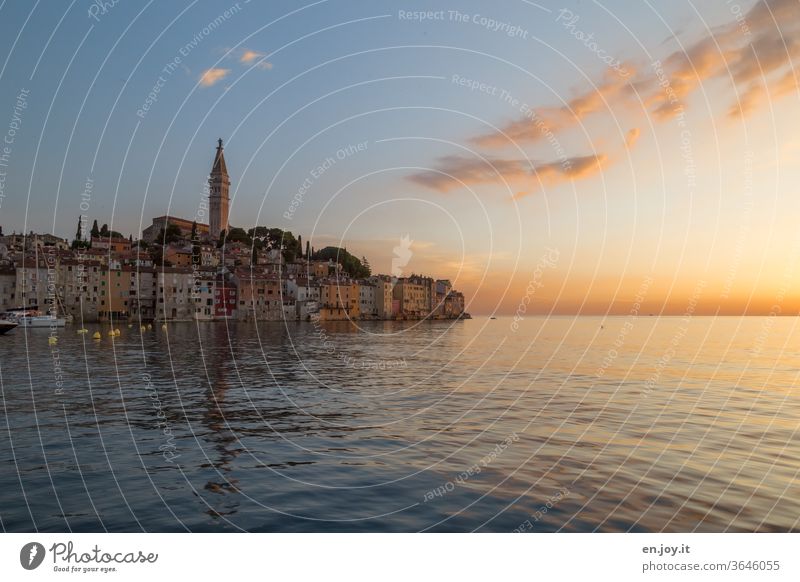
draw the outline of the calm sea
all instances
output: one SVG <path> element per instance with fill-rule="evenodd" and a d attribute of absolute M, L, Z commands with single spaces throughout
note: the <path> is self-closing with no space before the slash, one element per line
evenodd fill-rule
<path fill-rule="evenodd" d="M 800 318 L 779 318 L 527 318 L 515 329 L 511 318 L 482 318 L 457 322 L 310 323 L 185 323 L 143 331 L 120 324 L 121 337 L 96 341 L 70 327 L 60 330 L 57 345 L 48 344 L 48 330 L 18 330 L 0 338 L 2 401 L 0 428 L 0 517 L 5 531 L 573 531 L 784 531 L 800 529 L 800 437 Z"/>

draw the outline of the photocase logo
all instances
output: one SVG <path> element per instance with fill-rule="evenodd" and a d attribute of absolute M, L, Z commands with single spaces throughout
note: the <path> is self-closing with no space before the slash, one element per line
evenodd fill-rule
<path fill-rule="evenodd" d="M 401 236 L 400 245 L 393 247 L 393 255 L 391 267 L 391 274 L 393 279 L 393 283 L 396 283 L 396 280 L 402 276 L 404 267 L 408 264 L 413 254 L 410 248 L 413 242 L 408 234 Z"/>
<path fill-rule="evenodd" d="M 42 544 L 35 542 L 30 542 L 23 546 L 20 552 L 20 562 L 23 568 L 27 570 L 33 570 L 40 566 L 45 557 L 45 549 Z"/>

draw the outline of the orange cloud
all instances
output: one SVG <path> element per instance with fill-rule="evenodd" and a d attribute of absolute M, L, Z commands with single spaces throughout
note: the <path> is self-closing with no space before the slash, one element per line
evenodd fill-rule
<path fill-rule="evenodd" d="M 763 83 L 755 82 L 748 86 L 744 93 L 741 94 L 736 102 L 730 108 L 728 113 L 729 117 L 746 116 L 757 108 L 765 97 L 765 88 Z"/>
<path fill-rule="evenodd" d="M 757 3 L 743 18 L 721 27 L 683 50 L 676 51 L 664 58 L 657 72 L 652 66 L 624 76 L 609 70 L 605 79 L 590 89 L 572 98 L 562 107 L 533 107 L 522 116 L 502 127 L 501 131 L 474 137 L 470 141 L 482 147 L 497 148 L 510 145 L 540 142 L 574 126 L 590 115 L 607 110 L 615 102 L 638 94 L 655 117 L 663 122 L 685 109 L 685 100 L 707 80 L 718 79 L 732 82 L 739 90 L 739 99 L 729 109 L 729 115 L 746 115 L 761 106 L 768 95 L 778 97 L 797 89 L 798 84 L 793 72 L 793 63 L 800 58 L 800 23 L 797 0 L 764 0 Z M 633 67 L 626 64 L 626 71 L 633 71 Z"/>
<path fill-rule="evenodd" d="M 249 49 L 244 49 L 239 59 L 239 62 L 245 64 L 250 64 L 255 62 L 255 66 L 263 70 L 270 70 L 274 66 L 270 62 L 263 60 L 265 56 L 263 53 Z"/>
<path fill-rule="evenodd" d="M 200 85 L 204 87 L 208 87 L 212 86 L 226 77 L 230 71 L 229 69 L 217 68 L 210 68 L 203 72 L 200 77 L 199 80 Z"/>
<path fill-rule="evenodd" d="M 262 53 L 248 49 L 244 49 L 242 54 L 239 60 L 242 63 L 248 64 L 255 60 L 264 56 Z"/>
<path fill-rule="evenodd" d="M 424 171 L 408 176 L 409 180 L 418 184 L 440 192 L 446 192 L 464 186 L 470 186 L 485 183 L 492 183 L 508 181 L 516 181 L 530 176 L 534 168 L 532 163 L 514 159 L 497 159 L 485 161 L 477 158 L 468 158 L 460 156 L 446 156 L 438 159 L 438 165 L 436 169 Z"/>
<path fill-rule="evenodd" d="M 794 69 L 790 69 L 784 76 L 775 83 L 772 88 L 776 96 L 780 97 L 797 90 L 800 85 L 798 79 L 797 73 Z"/>
<path fill-rule="evenodd" d="M 507 124 L 499 131 L 474 137 L 470 141 L 482 147 L 497 148 L 515 144 L 535 143 L 544 140 L 552 140 L 554 135 L 577 124 L 589 115 L 608 108 L 610 100 L 620 95 L 634 94 L 627 78 L 633 68 L 628 67 L 628 75 L 623 76 L 610 69 L 606 79 L 591 89 L 572 98 L 563 107 L 542 107 L 527 109 L 522 117 Z"/>
<path fill-rule="evenodd" d="M 609 70 L 603 80 L 589 89 L 570 98 L 565 105 L 526 107 L 522 114 L 496 131 L 471 137 L 470 142 L 484 148 L 499 148 L 547 142 L 559 147 L 557 135 L 578 125 L 588 116 L 606 112 L 613 114 L 612 106 L 637 96 L 654 117 L 663 121 L 683 112 L 688 97 L 710 79 L 731 82 L 738 90 L 738 98 L 728 111 L 728 115 L 746 115 L 758 109 L 768 97 L 777 97 L 798 90 L 798 79 L 794 72 L 793 59 L 800 59 L 800 19 L 798 15 L 798 0 L 762 0 L 740 19 L 718 28 L 684 50 L 676 51 L 660 61 L 640 70 L 628 65 L 624 76 Z M 440 192 L 446 192 L 459 186 L 514 181 L 527 183 L 515 197 L 522 197 L 538 189 L 526 186 L 531 179 L 550 184 L 587 177 L 600 172 L 608 162 L 607 155 L 563 157 L 563 161 L 541 164 L 512 159 L 493 159 L 488 162 L 457 157 L 440 158 L 438 168 L 409 176 L 408 180 Z M 639 127 L 627 131 L 624 144 L 629 149 L 635 146 L 641 134 Z"/>
<path fill-rule="evenodd" d="M 513 198 L 521 198 L 539 190 L 541 185 L 553 185 L 572 180 L 582 179 L 597 173 L 608 163 L 608 156 L 602 154 L 574 157 L 552 162 L 537 164 L 529 160 L 511 159 L 494 159 L 486 160 L 456 156 L 441 157 L 437 168 L 421 172 L 408 176 L 409 181 L 443 193 L 465 186 L 473 186 L 484 184 L 508 185 L 512 183 L 524 182 L 532 187 L 514 194 Z"/>
<path fill-rule="evenodd" d="M 633 128 L 627 132 L 625 141 L 627 149 L 631 149 L 635 145 L 639 138 L 641 132 L 639 128 Z"/>
<path fill-rule="evenodd" d="M 800 23 L 797 0 L 765 0 L 756 4 L 742 19 L 723 27 L 711 35 L 700 40 L 685 51 L 676 51 L 663 61 L 669 87 L 679 99 L 683 99 L 708 79 L 723 79 L 733 83 L 740 96 L 727 113 L 733 116 L 746 115 L 754 111 L 764 102 L 768 92 L 777 97 L 796 88 L 798 83 L 792 84 L 794 61 L 800 57 Z M 655 102 L 654 114 L 661 118 L 668 116 L 672 109 L 666 91 L 658 90 L 651 96 L 651 103 Z"/>
<path fill-rule="evenodd" d="M 536 166 L 535 170 L 535 174 L 539 181 L 545 184 L 552 185 L 567 181 L 574 180 L 583 179 L 598 173 L 606 166 L 609 158 L 604 154 L 573 157 L 556 162 L 552 162 Z"/>

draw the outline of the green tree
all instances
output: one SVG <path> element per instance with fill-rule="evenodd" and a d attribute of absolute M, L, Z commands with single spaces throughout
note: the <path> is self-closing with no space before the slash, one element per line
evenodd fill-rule
<path fill-rule="evenodd" d="M 364 265 L 359 259 L 352 255 L 345 249 L 330 246 L 322 249 L 315 253 L 314 259 L 319 260 L 333 260 L 342 265 L 342 270 L 351 277 L 356 278 L 366 278 L 371 274 L 369 265 Z"/>
<path fill-rule="evenodd" d="M 235 227 L 229 229 L 226 238 L 227 242 L 238 242 L 247 244 L 248 246 L 252 244 L 252 239 L 244 229 Z"/>
<path fill-rule="evenodd" d="M 75 241 L 81 242 L 82 238 L 82 222 L 81 217 L 79 217 L 75 239 Z"/>
<path fill-rule="evenodd" d="M 197 222 L 193 221 L 192 223 L 190 239 L 193 241 L 197 239 Z"/>
<path fill-rule="evenodd" d="M 162 229 L 157 239 L 163 244 L 166 245 L 183 239 L 182 230 L 175 224 L 167 223 L 166 230 Z"/>
<path fill-rule="evenodd" d="M 257 226 L 252 228 L 247 231 L 248 235 L 254 240 L 259 240 L 265 242 L 269 235 L 271 230 L 273 230 L 268 227 L 262 226 Z"/>
<path fill-rule="evenodd" d="M 158 266 L 162 266 L 164 261 L 164 257 L 163 248 L 159 245 L 153 243 L 148 250 L 151 259 L 154 265 Z"/>
<path fill-rule="evenodd" d="M 97 221 L 96 218 L 93 222 L 93 225 L 90 234 L 92 238 L 99 238 L 100 236 L 100 230 L 99 230 Z"/>
<path fill-rule="evenodd" d="M 100 233 L 100 237 L 105 238 L 109 237 L 110 233 L 107 224 L 103 224 L 103 225 L 100 230 L 99 235 Z"/>

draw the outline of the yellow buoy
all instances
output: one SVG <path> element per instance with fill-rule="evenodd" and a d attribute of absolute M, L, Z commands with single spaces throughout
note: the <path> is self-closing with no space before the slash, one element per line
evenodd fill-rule
<path fill-rule="evenodd" d="M 148 330 L 152 329 L 152 324 L 147 323 L 149 324 L 147 324 L 147 328 Z"/>
<path fill-rule="evenodd" d="M 119 329 L 118 328 L 114 330 L 114 334 L 117 336 L 121 335 L 121 333 Z"/>
<path fill-rule="evenodd" d="M 102 336 L 101 335 L 99 331 L 93 334 L 93 339 L 98 340 L 100 340 Z"/>
<path fill-rule="evenodd" d="M 58 338 L 54 336 L 50 336 L 48 339 L 48 343 L 51 345 L 57 344 Z"/>
<path fill-rule="evenodd" d="M 165 323 L 163 324 L 162 325 L 162 330 L 167 330 L 167 324 Z"/>
<path fill-rule="evenodd" d="M 88 332 L 88 329 L 84 328 L 80 328 L 82 329 L 78 329 L 77 332 L 79 334 L 84 334 Z"/>
<path fill-rule="evenodd" d="M 132 328 L 133 326 L 133 324 L 128 324 L 128 328 Z"/>
<path fill-rule="evenodd" d="M 147 329 L 145 325 L 141 325 L 140 327 L 140 331 L 145 331 Z"/>

